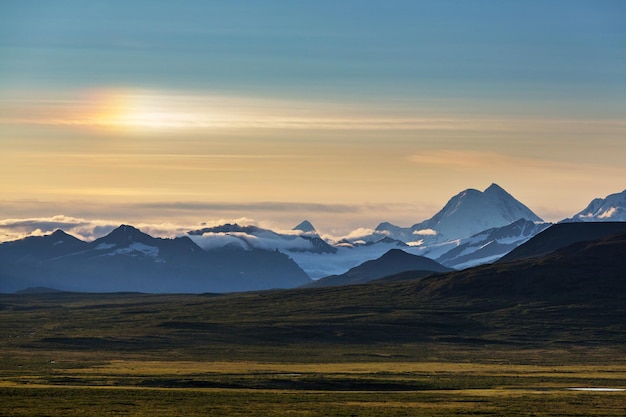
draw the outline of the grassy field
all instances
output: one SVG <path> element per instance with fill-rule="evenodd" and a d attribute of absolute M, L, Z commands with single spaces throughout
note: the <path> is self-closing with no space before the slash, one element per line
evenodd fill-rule
<path fill-rule="evenodd" d="M 375 416 L 422 415 L 442 416 L 459 415 L 536 415 L 583 416 L 587 415 L 621 416 L 626 410 L 626 394 L 622 392 L 589 392 L 568 390 L 573 387 L 626 387 L 626 365 L 576 366 L 496 365 L 469 363 L 395 362 L 322 363 L 196 362 L 184 361 L 116 360 L 95 365 L 84 362 L 88 357 L 52 363 L 25 362 L 19 370 L 4 369 L 0 392 L 2 400 L 2 415 L 11 416 L 121 415 L 136 416 L 175 415 L 187 416 L 214 415 L 297 415 Z"/>
<path fill-rule="evenodd" d="M 414 299 L 407 284 L 387 284 L 384 291 L 396 292 L 393 307 L 384 301 L 391 298 L 375 285 L 349 289 L 257 293 L 221 296 L 199 295 L 76 294 L 0 295 L 0 416 L 177 416 L 251 416 L 413 416 L 498 415 L 515 416 L 622 416 L 626 414 L 626 391 L 575 391 L 570 388 L 626 388 L 626 355 L 622 310 L 613 310 L 618 317 L 582 304 L 565 306 L 493 304 L 491 309 L 481 302 L 467 305 L 432 303 Z"/>

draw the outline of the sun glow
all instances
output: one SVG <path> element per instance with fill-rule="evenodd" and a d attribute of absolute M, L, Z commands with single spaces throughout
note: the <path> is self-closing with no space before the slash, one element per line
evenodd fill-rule
<path fill-rule="evenodd" d="M 101 91 L 89 94 L 89 109 L 85 117 L 85 125 L 90 125 L 99 128 L 128 131 L 181 128 L 192 126 L 197 118 L 190 109 L 183 106 L 166 95 L 151 94 L 126 91 Z"/>
<path fill-rule="evenodd" d="M 241 128 L 274 127 L 276 123 L 271 121 L 277 116 L 272 112 L 277 107 L 267 100 L 258 100 L 247 98 L 183 94 L 167 92 L 136 90 L 105 90 L 92 92 L 87 95 L 87 112 L 76 116 L 77 123 L 73 124 L 124 132 L 181 129 L 197 129 L 216 128 L 220 129 Z"/>
<path fill-rule="evenodd" d="M 253 131 L 264 130 L 406 131 L 469 131 L 503 123 L 497 120 L 477 121 L 472 119 L 430 114 L 404 114 L 398 115 L 380 114 L 380 108 L 361 104 L 346 105 L 338 103 L 241 96 L 161 90 L 119 89 L 98 89 L 68 93 L 52 100 L 40 97 L 29 98 L 20 106 L 3 107 L 0 99 L 0 120 L 15 124 L 65 126 L 88 129 L 103 130 L 113 133 L 149 132 L 168 130 L 240 129 Z"/>

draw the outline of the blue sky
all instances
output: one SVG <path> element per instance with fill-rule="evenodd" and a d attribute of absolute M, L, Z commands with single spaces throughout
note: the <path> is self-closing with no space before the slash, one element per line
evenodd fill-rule
<path fill-rule="evenodd" d="M 626 6 L 622 1 L 392 1 L 336 1 L 328 2 L 284 1 L 243 2 L 188 1 L 183 3 L 159 1 L 35 1 L 4 1 L 1 22 L 2 54 L 8 58 L 2 66 L 3 84 L 69 87 L 94 84 L 172 87 L 177 88 L 259 91 L 270 95 L 315 94 L 406 96 L 473 96 L 503 99 L 511 96 L 562 97 L 604 96 L 617 98 L 624 94 L 626 32 L 624 22 Z"/>
<path fill-rule="evenodd" d="M 0 3 L 0 141 L 4 154 L 1 217 L 65 214 L 100 218 L 110 213 L 125 219 L 138 217 L 131 204 L 164 208 L 151 210 L 150 217 L 165 221 L 175 217 L 201 221 L 208 216 L 263 217 L 278 222 L 308 216 L 329 228 L 374 227 L 378 220 L 410 225 L 432 215 L 450 196 L 467 187 L 484 188 L 495 181 L 550 221 L 583 209 L 590 199 L 623 190 L 626 154 L 626 3 L 622 1 L 193 1 L 52 1 L 7 0 Z M 343 218 L 306 209 L 289 217 L 259 209 L 269 203 L 354 207 Z M 191 211 L 196 206 L 238 208 L 231 210 Z M 191 157 L 205 157 L 204 162 L 188 163 Z"/>

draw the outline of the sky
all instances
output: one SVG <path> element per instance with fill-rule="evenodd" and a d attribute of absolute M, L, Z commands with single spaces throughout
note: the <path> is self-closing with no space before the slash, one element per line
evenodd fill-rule
<path fill-rule="evenodd" d="M 339 236 L 358 228 L 373 228 L 383 220 L 406 227 L 433 216 L 453 195 L 467 188 L 483 189 L 496 182 L 546 221 L 557 221 L 580 211 L 593 199 L 626 189 L 626 2 L 619 0 L 542 0 L 328 1 L 100 0 L 5 0 L 0 5 L 0 225 L 27 233 L 58 220 L 95 225 L 121 224 L 166 225 L 174 229 L 237 220 L 285 230 L 308 218 L 321 232 Z"/>

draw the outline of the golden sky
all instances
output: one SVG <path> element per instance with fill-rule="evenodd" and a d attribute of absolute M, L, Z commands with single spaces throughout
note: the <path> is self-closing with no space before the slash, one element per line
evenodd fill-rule
<path fill-rule="evenodd" d="M 541 118 L 489 117 L 405 108 L 393 110 L 401 116 L 389 116 L 372 106 L 344 107 L 338 104 L 178 94 L 172 92 L 119 90 L 81 93 L 63 100 L 24 101 L 23 106 L 4 113 L 4 138 L 3 191 L 6 207 L 25 201 L 37 201 L 84 215 L 86 206 L 100 217 L 106 214 L 108 206 L 128 206 L 126 217 L 138 220 L 169 218 L 173 213 L 187 220 L 216 216 L 222 218 L 263 215 L 286 226 L 308 216 L 329 227 L 338 216 L 351 227 L 374 227 L 376 219 L 409 225 L 431 216 L 450 197 L 465 188 L 483 188 L 496 181 L 546 220 L 559 220 L 583 208 L 593 198 L 621 190 L 626 168 L 621 156 L 626 154 L 626 141 L 619 140 L 626 132 L 626 122 L 619 120 L 570 120 Z M 319 204 L 318 209 L 272 211 L 268 203 L 299 204 Z M 23 214 L 44 214 L 40 208 L 31 213 L 25 206 Z M 161 204 L 165 207 L 162 214 L 153 208 Z M 345 206 L 338 214 L 336 205 Z M 147 204 L 150 212 L 140 211 Z"/>
<path fill-rule="evenodd" d="M 54 3 L 34 0 L 30 3 L 4 2 L 0 6 L 0 220 L 62 215 L 127 222 L 177 222 L 189 224 L 218 219 L 252 218 L 272 227 L 290 228 L 306 218 L 324 232 L 339 234 L 385 221 L 407 226 L 433 216 L 451 196 L 467 188 L 484 189 L 495 181 L 547 221 L 573 216 L 595 198 L 622 191 L 626 185 L 626 9 L 623 2 L 546 2 L 531 11 L 517 2 L 315 2 L 283 3 L 190 1 L 183 7 L 143 1 L 84 4 L 64 0 Z"/>

